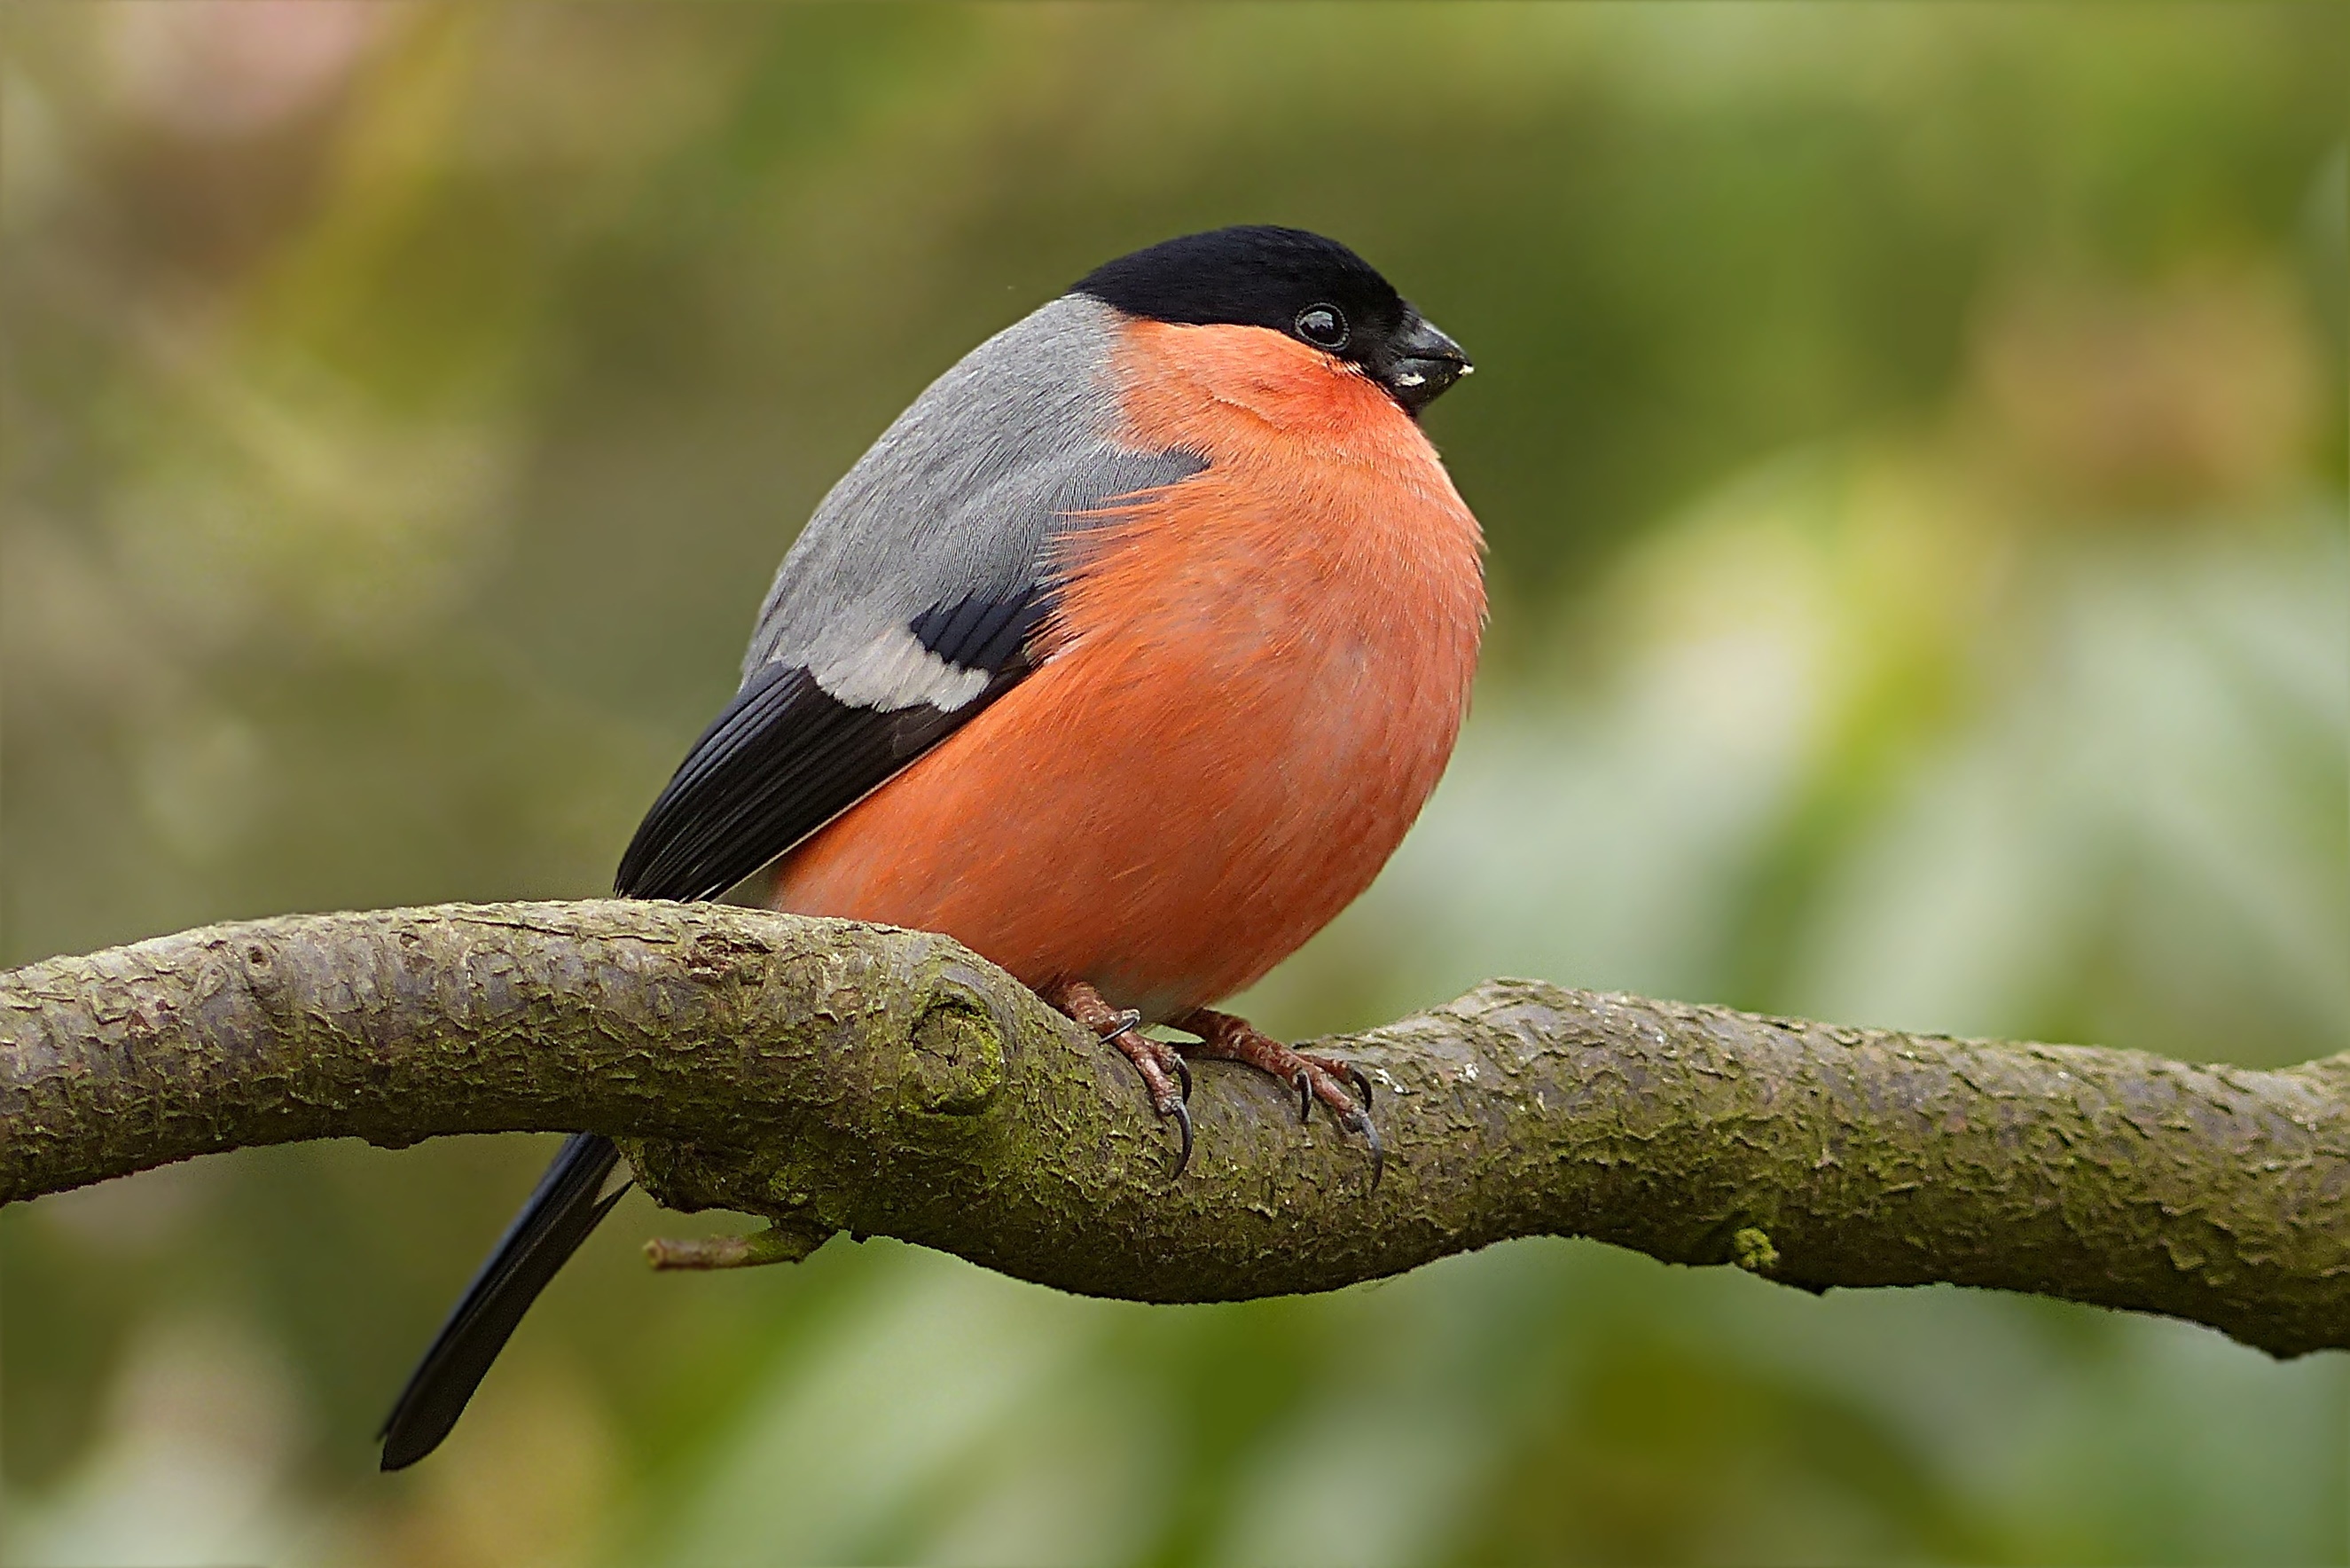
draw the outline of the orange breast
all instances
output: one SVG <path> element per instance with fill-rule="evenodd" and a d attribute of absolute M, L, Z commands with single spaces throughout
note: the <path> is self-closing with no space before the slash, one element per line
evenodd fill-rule
<path fill-rule="evenodd" d="M 1245 988 L 1367 888 L 1435 787 L 1463 717 L 1484 611 L 1479 529 L 1417 425 L 1372 382 L 1266 329 L 1136 323 L 1127 328 L 1117 369 L 1129 440 L 1146 451 L 1181 447 L 1206 457 L 1207 469 L 1109 517 L 1074 544 L 1043 667 L 957 732 L 779 864 L 775 907 L 948 931 L 1038 989 L 1064 980 L 1090 980 L 1114 1002 L 1162 1020 Z"/>

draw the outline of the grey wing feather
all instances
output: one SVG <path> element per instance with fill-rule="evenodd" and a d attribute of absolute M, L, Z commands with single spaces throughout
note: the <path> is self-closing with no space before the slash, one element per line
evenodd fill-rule
<path fill-rule="evenodd" d="M 759 617 L 736 699 L 702 736 L 648 814 L 621 864 L 615 886 L 623 895 L 691 899 L 715 896 L 792 847 L 953 732 L 1027 673 L 1027 638 L 1050 608 L 1055 540 L 1107 501 L 1178 482 L 1205 466 L 1190 452 L 1136 451 L 1117 440 L 1120 411 L 1108 372 L 1120 316 L 1097 301 L 1067 296 L 983 343 L 921 394 L 827 495 L 786 557 Z"/>
<path fill-rule="evenodd" d="M 983 344 L 923 392 L 826 497 L 778 572 L 745 658 L 744 680 L 774 661 L 807 668 L 825 691 L 843 701 L 880 707 L 926 701 L 951 709 L 981 692 L 995 669 L 941 657 L 935 640 L 984 623 L 989 608 L 1040 597 L 1050 542 L 1080 514 L 1112 498 L 1171 483 L 1201 470 L 1201 460 L 1183 452 L 1141 452 L 1115 441 L 1119 412 L 1108 369 L 1119 317 L 1112 308 L 1083 296 L 1063 296 Z"/>

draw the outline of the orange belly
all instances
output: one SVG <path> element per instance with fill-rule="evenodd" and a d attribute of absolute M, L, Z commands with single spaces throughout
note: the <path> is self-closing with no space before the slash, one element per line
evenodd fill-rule
<path fill-rule="evenodd" d="M 1078 979 L 1159 1021 L 1243 990 L 1311 936 L 1370 885 L 1440 776 L 1465 709 L 1485 608 L 1477 526 L 1417 425 L 1376 386 L 1287 338 L 1256 328 L 1135 324 L 1128 328 L 1118 369 L 1128 439 L 1144 451 L 1181 447 L 1206 457 L 1208 468 L 1107 518 L 1077 539 L 1040 669 L 936 748 L 778 863 L 770 902 L 780 909 L 869 919 L 953 935 L 1036 989 Z"/>

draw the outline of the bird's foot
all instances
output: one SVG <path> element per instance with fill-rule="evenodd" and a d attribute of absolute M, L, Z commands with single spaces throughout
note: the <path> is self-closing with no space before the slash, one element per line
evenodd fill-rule
<path fill-rule="evenodd" d="M 1057 987 L 1045 997 L 1052 1005 L 1117 1048 L 1138 1070 L 1149 1089 L 1154 1112 L 1162 1118 L 1174 1118 L 1180 1128 L 1180 1147 L 1173 1175 L 1179 1179 L 1188 1166 L 1193 1145 L 1193 1129 L 1186 1104 L 1191 1086 L 1188 1064 L 1174 1046 L 1142 1033 L 1139 1012 L 1113 1008 L 1091 984 L 1073 981 Z"/>
<path fill-rule="evenodd" d="M 1370 1189 L 1375 1191 L 1384 1169 L 1384 1147 L 1370 1116 L 1372 1091 L 1368 1079 L 1357 1066 L 1335 1058 L 1300 1052 L 1268 1036 L 1240 1017 L 1200 1008 L 1175 1021 L 1175 1027 L 1201 1037 L 1197 1044 L 1179 1047 L 1186 1055 L 1243 1063 L 1290 1085 L 1298 1093 L 1302 1120 L 1310 1122 L 1313 1106 L 1318 1099 L 1340 1126 L 1363 1137 L 1372 1156 Z M 1359 1090 L 1359 1101 L 1348 1089 Z"/>

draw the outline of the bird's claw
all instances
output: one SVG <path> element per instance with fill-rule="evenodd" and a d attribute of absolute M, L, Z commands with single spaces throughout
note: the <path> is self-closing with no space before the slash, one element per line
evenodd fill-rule
<path fill-rule="evenodd" d="M 1241 1018 L 1202 1007 L 1174 1020 L 1176 1027 L 1199 1036 L 1199 1044 L 1177 1047 L 1181 1053 L 1243 1064 L 1289 1085 L 1297 1092 L 1301 1123 L 1310 1125 L 1314 1102 L 1321 1100 L 1341 1129 L 1363 1136 L 1372 1158 L 1370 1190 L 1375 1193 L 1384 1171 L 1385 1148 L 1370 1116 L 1374 1095 L 1367 1075 L 1357 1065 L 1336 1058 L 1302 1053 L 1268 1036 Z"/>
<path fill-rule="evenodd" d="M 1135 1009 L 1113 1009 L 1089 983 L 1070 982 L 1054 989 L 1047 1000 L 1128 1058 L 1144 1080 L 1155 1115 L 1177 1122 L 1180 1147 L 1170 1180 L 1185 1174 L 1194 1148 L 1195 1128 L 1187 1106 L 1193 1088 L 1186 1052 L 1242 1063 L 1288 1082 L 1298 1093 L 1301 1124 L 1310 1126 L 1315 1102 L 1321 1100 L 1341 1129 L 1362 1136 L 1371 1156 L 1370 1193 L 1377 1190 L 1384 1171 L 1385 1147 L 1370 1115 L 1374 1096 L 1368 1077 L 1359 1066 L 1336 1058 L 1302 1054 L 1265 1035 L 1241 1019 L 1201 1008 L 1176 1021 L 1178 1027 L 1200 1035 L 1200 1045 L 1180 1048 L 1140 1033 L 1141 1014 Z"/>
<path fill-rule="evenodd" d="M 1366 1107 L 1350 1111 L 1343 1120 L 1348 1129 L 1357 1132 L 1364 1138 L 1371 1156 L 1371 1173 L 1366 1196 L 1376 1193 L 1383 1173 L 1384 1164 L 1384 1151 L 1383 1143 Z"/>
<path fill-rule="evenodd" d="M 1179 1124 L 1180 1145 L 1174 1174 L 1179 1179 L 1187 1168 L 1193 1148 L 1194 1132 L 1187 1104 L 1192 1088 L 1189 1066 L 1172 1046 L 1139 1032 L 1143 1014 L 1137 1009 L 1113 1009 L 1091 984 L 1072 981 L 1055 988 L 1047 995 L 1047 1001 L 1126 1057 L 1143 1078 L 1154 1112 L 1162 1119 L 1172 1116 Z"/>
<path fill-rule="evenodd" d="M 1384 1144 L 1370 1116 L 1372 1091 L 1363 1072 L 1351 1064 L 1305 1057 L 1293 1082 L 1300 1093 L 1301 1125 L 1310 1125 L 1311 1112 L 1317 1097 L 1315 1079 L 1317 1073 L 1326 1080 L 1335 1080 L 1342 1074 L 1361 1095 L 1361 1104 L 1343 1103 L 1343 1092 L 1333 1086 L 1326 1098 L 1334 1118 L 1343 1129 L 1362 1137 L 1371 1157 L 1371 1171 L 1367 1195 L 1375 1194 L 1382 1178 L 1385 1159 Z"/>
<path fill-rule="evenodd" d="M 1376 1192 L 1384 1170 L 1384 1146 L 1370 1115 L 1374 1094 L 1367 1075 L 1357 1064 L 1331 1058 L 1297 1054 L 1300 1068 L 1294 1081 L 1300 1087 L 1302 1119 L 1309 1121 L 1314 1100 L 1321 1098 L 1342 1128 L 1362 1136 L 1372 1156 L 1372 1168 L 1368 1192 Z M 1339 1085 L 1342 1079 L 1361 1096 L 1357 1105 Z M 1317 1096 L 1315 1080 L 1317 1075 L 1326 1087 Z"/>
<path fill-rule="evenodd" d="M 1170 1179 L 1180 1179 L 1186 1170 L 1192 1153 L 1194 1138 L 1193 1125 L 1185 1102 L 1179 1098 L 1161 1115 L 1171 1115 L 1178 1122 L 1180 1137 L 1179 1158 Z"/>
<path fill-rule="evenodd" d="M 1187 1168 L 1194 1146 L 1194 1127 L 1188 1107 L 1191 1079 L 1187 1065 L 1172 1048 L 1149 1037 L 1138 1035 L 1117 1044 L 1134 1063 L 1150 1090 L 1152 1108 L 1159 1117 L 1175 1119 L 1180 1132 L 1180 1151 L 1170 1180 L 1180 1179 Z"/>
<path fill-rule="evenodd" d="M 1369 1080 L 1359 1067 L 1350 1063 L 1326 1062 L 1313 1058 L 1302 1058 L 1305 1063 L 1292 1081 L 1301 1095 L 1301 1125 L 1310 1125 L 1310 1115 L 1315 1097 L 1312 1073 L 1317 1068 L 1328 1074 L 1334 1068 L 1343 1072 L 1346 1078 L 1359 1094 L 1361 1112 L 1367 1115 L 1373 1106 L 1373 1091 Z"/>

